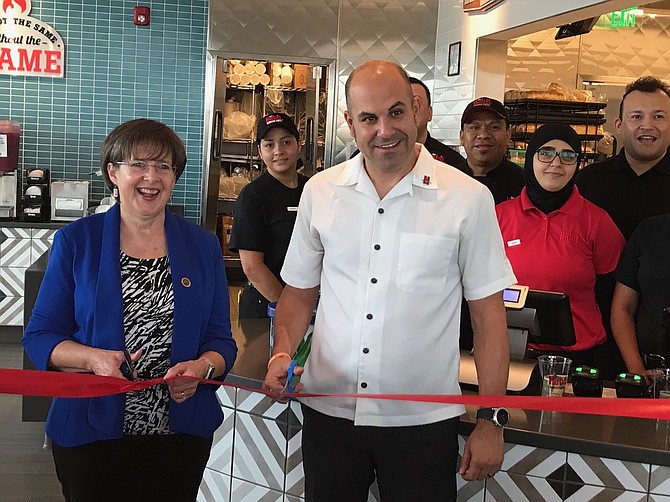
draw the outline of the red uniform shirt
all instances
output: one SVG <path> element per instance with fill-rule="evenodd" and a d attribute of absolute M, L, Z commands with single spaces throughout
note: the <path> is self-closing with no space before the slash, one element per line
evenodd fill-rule
<path fill-rule="evenodd" d="M 564 292 L 569 295 L 577 343 L 567 348 L 544 345 L 531 347 L 542 350 L 566 350 L 573 351 L 589 349 L 603 342 L 606 336 L 594 291 L 596 274 L 610 273 L 616 268 L 620 254 L 625 244 L 622 234 L 605 211 L 583 198 L 575 187 L 567 202 L 558 210 L 545 214 L 535 207 L 529 198 L 525 187 L 519 197 L 497 205 L 496 210 L 506 252 L 519 284 L 528 285 L 531 289 Z"/>

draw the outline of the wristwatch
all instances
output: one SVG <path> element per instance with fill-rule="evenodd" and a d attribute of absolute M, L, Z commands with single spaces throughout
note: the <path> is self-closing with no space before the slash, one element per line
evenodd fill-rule
<path fill-rule="evenodd" d="M 499 427 L 503 427 L 507 425 L 509 421 L 509 413 L 507 409 L 503 408 L 480 408 L 477 410 L 476 417 L 478 419 L 484 419 L 492 421 L 495 426 Z"/>
<path fill-rule="evenodd" d="M 210 380 L 216 368 L 209 360 L 205 359 L 202 359 L 207 363 L 208 367 L 207 371 L 203 379 Z"/>

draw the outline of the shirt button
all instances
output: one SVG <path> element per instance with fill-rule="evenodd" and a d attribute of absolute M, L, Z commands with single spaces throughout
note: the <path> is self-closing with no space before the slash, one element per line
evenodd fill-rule
<path fill-rule="evenodd" d="M 375 278 L 371 278 L 371 283 L 375 284 L 379 281 Z"/>
<path fill-rule="evenodd" d="M 380 250 L 381 246 L 379 244 L 375 244 L 377 245 L 374 245 L 374 249 L 376 250 Z"/>
<path fill-rule="evenodd" d="M 367 314 L 366 317 L 369 321 L 370 320 L 373 318 L 373 315 L 371 314 Z"/>
<path fill-rule="evenodd" d="M 379 214 L 383 214 L 384 213 L 384 209 L 382 208 L 378 208 L 378 212 Z"/>
<path fill-rule="evenodd" d="M 362 382 L 361 384 L 361 388 L 365 389 L 366 387 L 367 389 L 367 384 L 366 382 Z"/>
<path fill-rule="evenodd" d="M 369 348 L 365 347 L 367 348 L 363 348 L 363 352 L 364 354 L 368 354 L 369 352 Z"/>

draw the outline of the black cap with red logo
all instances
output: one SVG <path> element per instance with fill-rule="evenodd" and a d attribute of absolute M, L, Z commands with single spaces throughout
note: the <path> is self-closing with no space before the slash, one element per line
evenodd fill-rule
<path fill-rule="evenodd" d="M 503 104 L 499 101 L 492 98 L 484 97 L 480 97 L 468 104 L 463 113 L 461 120 L 461 129 L 464 124 L 469 123 L 473 114 L 480 111 L 488 112 L 500 118 L 504 118 L 509 126 L 509 118 L 506 110 Z"/>
<path fill-rule="evenodd" d="M 274 127 L 281 127 L 287 130 L 290 134 L 294 136 L 298 142 L 300 141 L 299 132 L 293 120 L 287 115 L 283 113 L 273 113 L 265 116 L 259 120 L 257 127 L 257 144 L 259 144 L 266 134 Z"/>

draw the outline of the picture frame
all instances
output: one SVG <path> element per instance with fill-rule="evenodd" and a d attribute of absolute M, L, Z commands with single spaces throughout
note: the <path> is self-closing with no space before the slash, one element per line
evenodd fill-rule
<path fill-rule="evenodd" d="M 460 74 L 461 60 L 461 41 L 460 41 L 449 44 L 448 57 L 448 61 L 447 76 L 456 76 Z"/>

